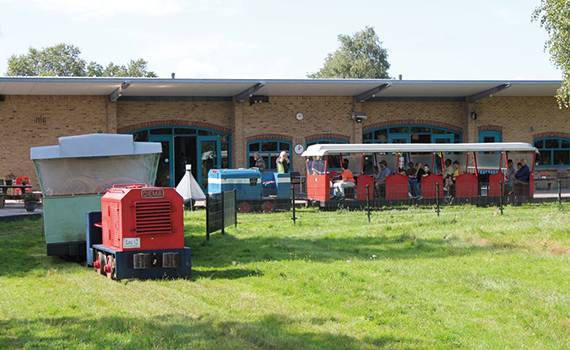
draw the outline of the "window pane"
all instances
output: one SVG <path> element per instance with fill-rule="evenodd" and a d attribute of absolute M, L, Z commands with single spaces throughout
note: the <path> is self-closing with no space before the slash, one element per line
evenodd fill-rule
<path fill-rule="evenodd" d="M 559 140 L 557 139 L 548 139 L 546 140 L 545 141 L 545 148 L 548 149 L 559 148 Z"/>
<path fill-rule="evenodd" d="M 570 140 L 561 140 L 561 148 L 565 149 L 569 149 L 570 147 Z"/>
<path fill-rule="evenodd" d="M 366 132 L 368 133 L 363 134 L 363 140 L 372 140 L 372 135 L 374 134 L 370 132 Z"/>
<path fill-rule="evenodd" d="M 390 128 L 389 131 L 391 133 L 408 133 L 409 131 L 409 127 L 396 127 L 394 128 Z"/>
<path fill-rule="evenodd" d="M 215 136 L 215 133 L 209 131 L 203 130 L 199 130 L 198 133 L 201 136 Z"/>
<path fill-rule="evenodd" d="M 197 132 L 193 129 L 185 128 L 175 128 L 174 131 L 175 134 L 180 135 L 195 135 L 196 133 Z"/>
<path fill-rule="evenodd" d="M 535 147 L 539 149 L 543 149 L 544 147 L 544 140 L 538 140 L 540 141 L 535 141 Z"/>
<path fill-rule="evenodd" d="M 329 155 L 328 158 L 328 163 L 327 167 L 330 168 L 336 169 L 341 167 L 340 158 L 340 156 L 338 155 Z"/>
<path fill-rule="evenodd" d="M 280 151 L 289 151 L 290 149 L 290 145 L 287 143 L 285 143 L 281 142 L 280 145 Z"/>
<path fill-rule="evenodd" d="M 145 129 L 145 131 L 141 131 L 133 133 L 133 141 L 140 142 L 147 142 L 148 140 L 148 133 Z"/>
<path fill-rule="evenodd" d="M 166 134 L 170 135 L 171 133 L 171 129 L 169 128 L 162 128 L 158 129 L 152 129 L 150 130 L 150 134 L 155 135 Z"/>
<path fill-rule="evenodd" d="M 427 127 L 412 127 L 411 130 L 412 133 L 431 133 L 431 128 Z"/>
<path fill-rule="evenodd" d="M 270 141 L 265 141 L 261 143 L 261 150 L 265 152 L 274 152 L 278 151 L 278 142 Z"/>
<path fill-rule="evenodd" d="M 553 165 L 569 165 L 570 163 L 570 153 L 567 149 L 563 151 L 554 151 L 554 160 Z"/>
<path fill-rule="evenodd" d="M 540 155 L 537 155 L 537 161 L 538 165 L 551 165 L 551 160 L 552 158 L 551 151 L 541 151 Z"/>
<path fill-rule="evenodd" d="M 442 129 L 433 128 L 432 131 L 433 134 L 447 134 L 448 132 Z"/>
<path fill-rule="evenodd" d="M 258 152 L 260 149 L 260 144 L 256 142 L 257 143 L 251 143 L 249 146 L 249 151 L 252 152 Z"/>
<path fill-rule="evenodd" d="M 382 141 L 387 140 L 387 130 L 385 129 L 381 130 L 377 130 L 374 134 L 375 134 L 374 137 L 375 140 L 379 140 Z"/>

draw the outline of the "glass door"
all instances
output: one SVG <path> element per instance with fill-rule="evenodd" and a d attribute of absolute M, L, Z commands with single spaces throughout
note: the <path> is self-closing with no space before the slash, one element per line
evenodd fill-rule
<path fill-rule="evenodd" d="M 171 176 L 174 170 L 173 167 L 172 156 L 172 136 L 166 135 L 149 135 L 149 142 L 160 142 L 162 146 L 162 151 L 159 162 L 155 186 L 162 187 L 174 187 L 173 179 Z"/>
<path fill-rule="evenodd" d="M 200 136 L 197 141 L 198 145 L 199 165 L 197 182 L 199 183 L 202 189 L 206 192 L 208 187 L 208 172 L 212 169 L 217 169 L 221 168 L 221 142 L 219 137 Z"/>

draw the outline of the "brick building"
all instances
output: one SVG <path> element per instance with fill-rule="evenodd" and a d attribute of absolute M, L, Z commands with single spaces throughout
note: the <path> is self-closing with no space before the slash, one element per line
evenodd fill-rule
<path fill-rule="evenodd" d="M 131 133 L 139 141 L 154 141 L 163 143 L 163 153 L 159 168 L 158 185 L 174 186 L 184 173 L 184 164 L 189 162 L 199 183 L 207 182 L 206 172 L 213 167 L 250 167 L 254 152 L 259 152 L 265 159 L 270 171 L 275 169 L 274 159 L 281 150 L 287 150 L 291 156 L 293 170 L 303 172 L 303 160 L 296 152 L 316 143 L 402 142 L 407 143 L 509 141 L 527 142 L 536 145 L 542 152 L 537 164 L 540 173 L 556 174 L 557 169 L 570 167 L 570 110 L 560 109 L 554 96 L 561 81 L 416 81 L 394 80 L 205 80 L 126 78 L 48 78 L 0 77 L 0 178 L 11 172 L 19 176 L 29 176 L 37 184 L 29 151 L 30 147 L 56 144 L 58 137 L 90 133 Z"/>

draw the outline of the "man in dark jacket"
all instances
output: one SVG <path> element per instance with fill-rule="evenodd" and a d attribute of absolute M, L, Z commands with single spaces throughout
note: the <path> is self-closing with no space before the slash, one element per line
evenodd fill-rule
<path fill-rule="evenodd" d="M 263 173 L 265 170 L 265 163 L 262 157 L 261 158 L 258 152 L 254 153 L 255 167 L 259 169 L 260 173 Z"/>

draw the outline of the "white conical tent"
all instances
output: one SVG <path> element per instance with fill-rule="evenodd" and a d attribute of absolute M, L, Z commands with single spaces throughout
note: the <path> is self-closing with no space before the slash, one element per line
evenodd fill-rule
<path fill-rule="evenodd" d="M 191 199 L 195 201 L 205 201 L 206 199 L 204 193 L 193 176 L 191 172 L 191 165 L 186 165 L 186 170 L 185 174 L 179 183 L 176 187 L 176 190 L 183 198 L 186 205 Z"/>

